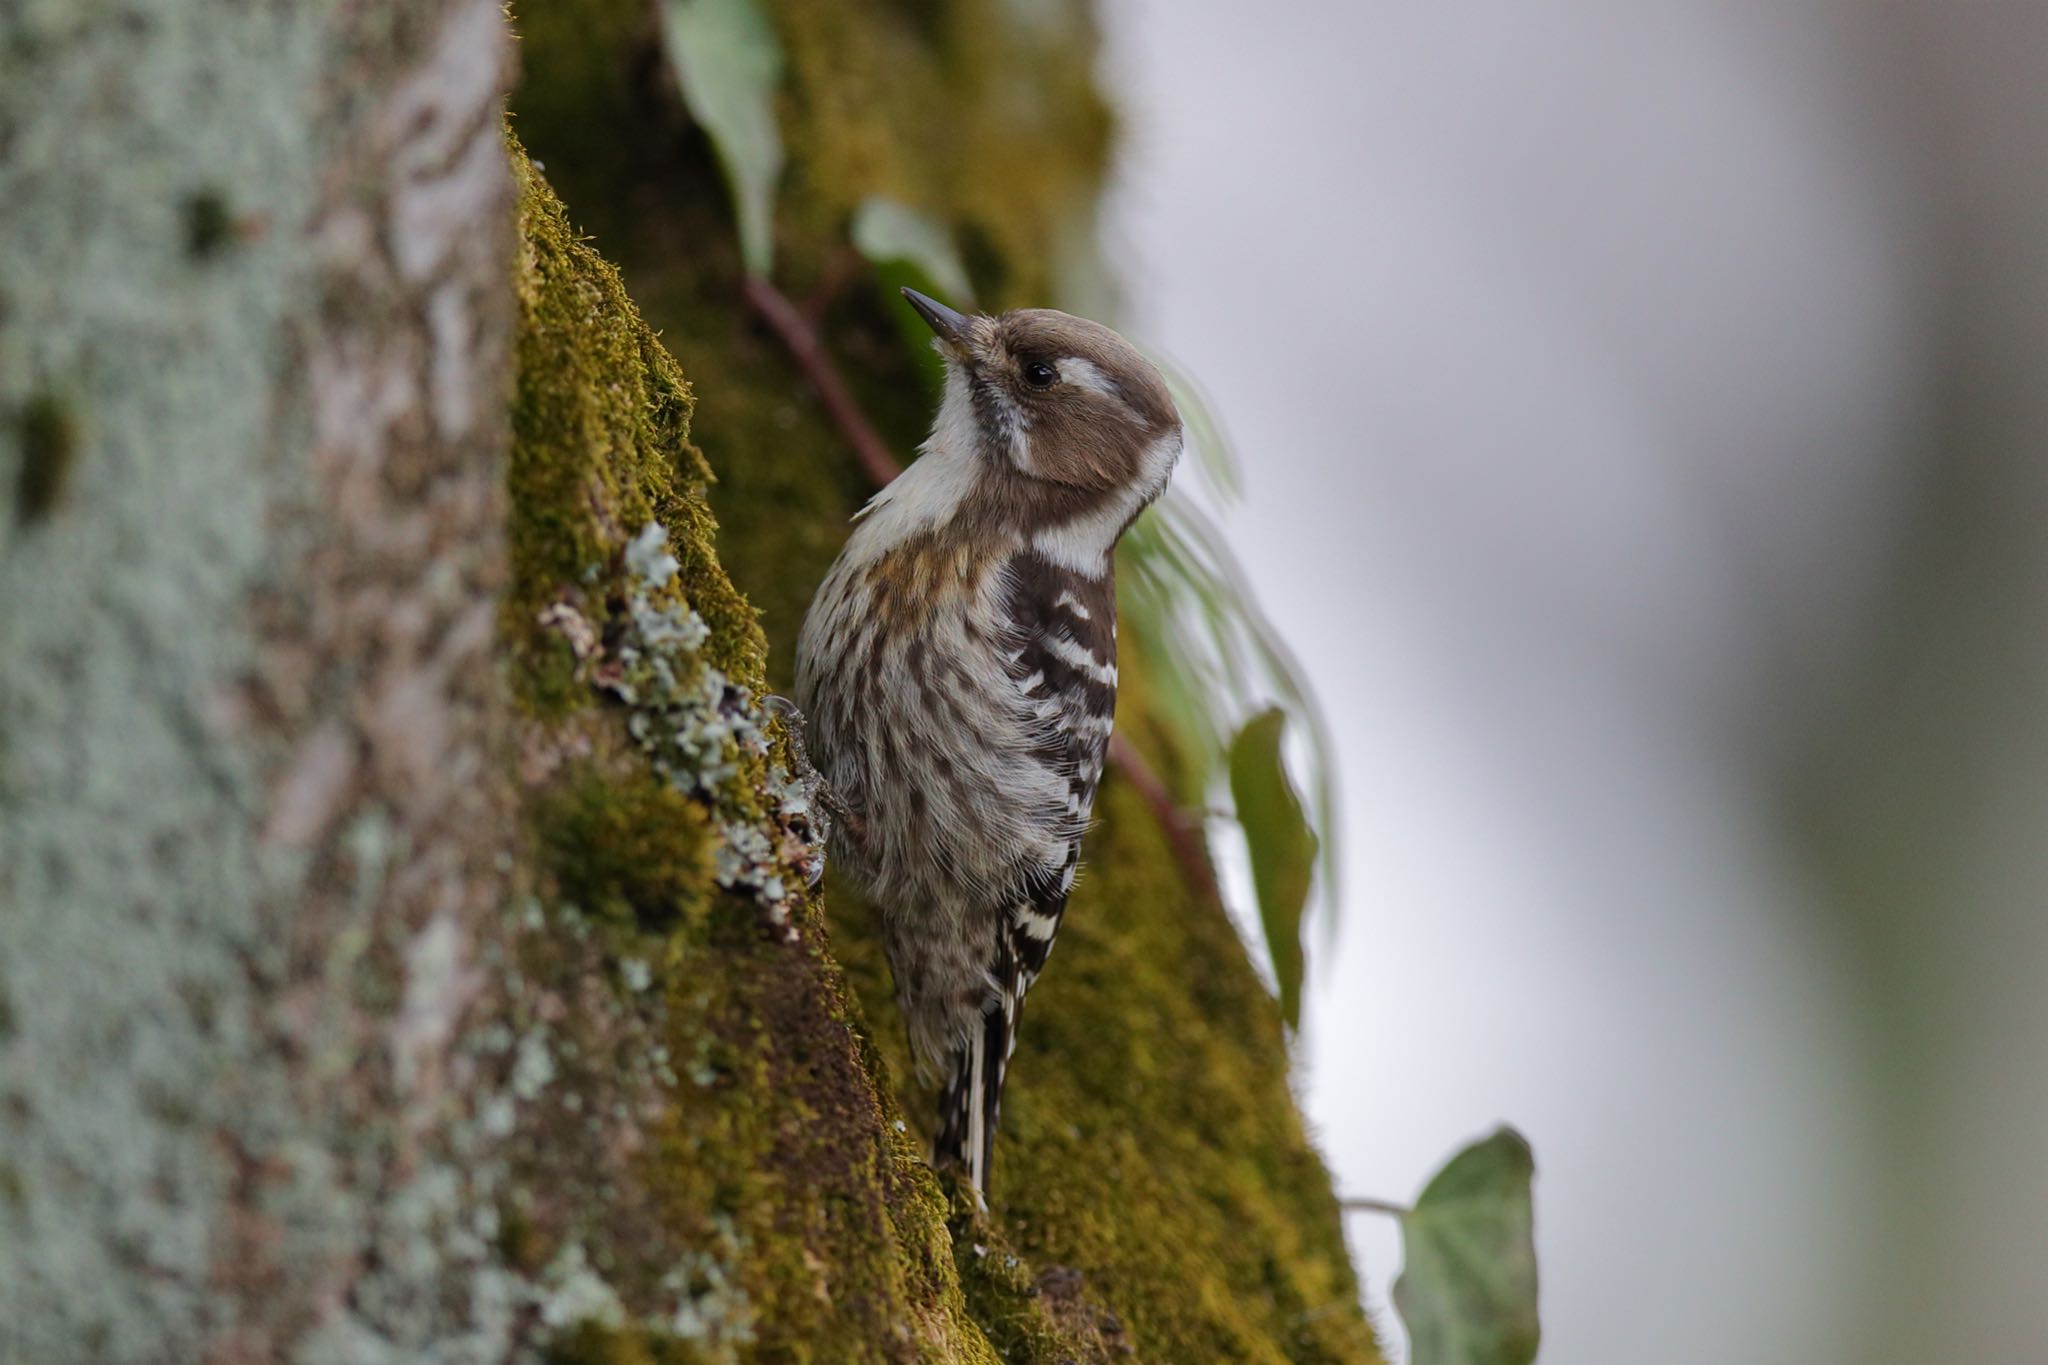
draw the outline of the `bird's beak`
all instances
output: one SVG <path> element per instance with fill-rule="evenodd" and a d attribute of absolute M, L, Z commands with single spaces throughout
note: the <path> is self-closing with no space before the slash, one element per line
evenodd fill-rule
<path fill-rule="evenodd" d="M 901 292 L 907 300 L 947 348 L 965 347 L 968 340 L 969 319 L 964 315 L 912 288 L 904 287 Z"/>

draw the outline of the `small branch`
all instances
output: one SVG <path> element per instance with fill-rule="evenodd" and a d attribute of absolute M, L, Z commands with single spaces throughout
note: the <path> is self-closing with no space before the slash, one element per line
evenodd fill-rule
<path fill-rule="evenodd" d="M 866 260 L 859 252 L 849 246 L 841 246 L 827 263 L 819 283 L 803 301 L 799 311 L 814 328 L 820 324 L 832 305 L 859 272 Z"/>
<path fill-rule="evenodd" d="M 1408 1207 L 1392 1202 L 1368 1198 L 1352 1198 L 1339 1201 L 1340 1209 L 1346 1212 L 1369 1212 L 1401 1218 L 1406 1217 L 1413 1211 Z"/>
<path fill-rule="evenodd" d="M 750 277 L 742 285 L 746 304 L 773 332 L 817 392 L 826 412 L 851 446 L 860 465 L 877 486 L 887 485 L 902 470 L 840 375 L 812 319 L 768 280 Z M 1120 731 L 1112 734 L 1107 756 L 1148 805 L 1164 831 L 1191 888 L 1213 900 L 1219 894 L 1206 853 L 1199 822 L 1176 803 L 1164 782 Z"/>
<path fill-rule="evenodd" d="M 1113 732 L 1108 747 L 1108 757 L 1149 807 L 1160 824 L 1189 884 L 1201 894 L 1213 899 L 1219 897 L 1198 821 L 1177 804 L 1163 781 L 1122 732 Z"/>
<path fill-rule="evenodd" d="M 879 487 L 890 482 L 902 470 L 858 404 L 830 358 L 815 327 L 792 302 L 767 280 L 749 277 L 743 285 L 746 302 L 780 340 L 818 393 L 827 413 L 851 445 L 863 469 Z"/>

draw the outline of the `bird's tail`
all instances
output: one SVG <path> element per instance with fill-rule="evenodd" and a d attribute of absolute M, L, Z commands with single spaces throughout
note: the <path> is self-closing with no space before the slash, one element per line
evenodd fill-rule
<path fill-rule="evenodd" d="M 941 1097 L 941 1126 L 934 1145 L 934 1164 L 964 1169 L 975 1191 L 985 1203 L 988 1192 L 1002 1091 L 1015 1036 L 1021 993 L 1011 981 L 982 1015 L 980 1024 L 963 1047 L 952 1054 L 950 1072 Z"/>

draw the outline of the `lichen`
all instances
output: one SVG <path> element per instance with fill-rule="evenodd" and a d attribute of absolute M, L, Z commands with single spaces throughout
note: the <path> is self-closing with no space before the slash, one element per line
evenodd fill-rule
<path fill-rule="evenodd" d="M 305 110 L 327 14 L 318 4 L 254 25 L 218 6 L 182 6 L 139 24 L 89 21 L 67 4 L 6 5 L 0 14 L 0 444 L 0 938 L 0 987 L 13 1019 L 0 1048 L 0 1358 L 19 1360 L 198 1358 L 220 1302 L 214 1254 L 235 1183 L 233 1150 L 252 1135 L 301 1130 L 250 1024 L 263 1007 L 250 978 L 265 879 L 247 828 L 260 777 L 250 754 L 217 741 L 204 717 L 210 687 L 253 652 L 246 595 L 271 572 L 265 502 L 287 476 L 266 441 L 282 415 L 274 386 L 281 325 L 305 304 L 293 283 L 305 269 L 283 242 L 250 252 L 238 271 L 192 278 L 174 255 L 176 190 L 199 164 L 295 221 L 309 208 L 319 148 Z"/>

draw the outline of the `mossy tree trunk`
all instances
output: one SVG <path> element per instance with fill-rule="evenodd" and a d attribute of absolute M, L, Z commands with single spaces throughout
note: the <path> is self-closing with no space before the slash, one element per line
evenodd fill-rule
<path fill-rule="evenodd" d="M 552 4 L 527 16 L 519 126 L 667 334 L 664 346 L 499 123 L 510 49 L 496 0 L 272 7 L 248 1 L 28 3 L 0 23 L 0 959 L 0 1360 L 1373 1360 L 1325 1176 L 1290 1104 L 1280 1024 L 1220 909 L 1189 894 L 1146 810 L 1112 782 L 1085 886 L 1020 1048 L 994 1216 L 966 1212 L 918 1158 L 922 1097 L 896 1093 L 902 1047 L 862 907 L 802 891 L 808 828 L 756 699 L 785 669 L 795 617 L 865 489 L 805 391 L 742 313 L 723 194 L 657 62 L 652 10 L 640 2 Z M 793 69 L 783 259 L 799 284 L 833 274 L 851 200 L 874 187 L 955 214 L 992 299 L 1043 296 L 1056 244 L 1088 216 L 1107 140 L 1083 13 L 1049 27 L 998 5 L 777 6 Z M 867 402 L 907 452 L 926 406 L 879 299 L 856 282 L 829 324 Z M 1171 768 L 1136 685 L 1121 721 Z"/>

